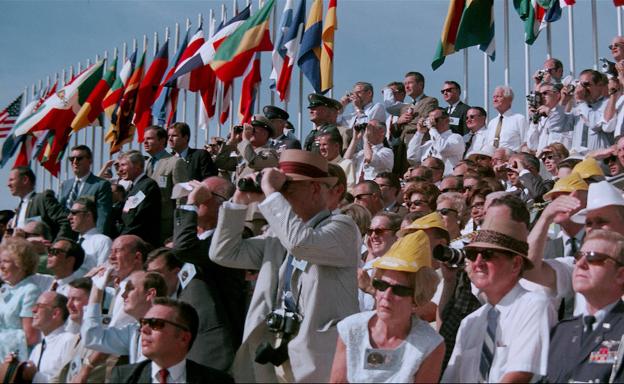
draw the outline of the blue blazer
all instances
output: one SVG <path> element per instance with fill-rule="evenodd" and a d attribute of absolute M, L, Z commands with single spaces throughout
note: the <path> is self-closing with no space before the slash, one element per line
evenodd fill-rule
<path fill-rule="evenodd" d="M 90 196 L 94 198 L 97 206 L 97 217 L 96 226 L 100 233 L 110 235 L 110 225 L 109 214 L 112 208 L 112 189 L 109 181 L 98 177 L 90 173 L 77 197 Z M 67 201 L 76 178 L 71 178 L 62 183 L 60 191 L 59 200 L 60 204 L 67 208 Z"/>

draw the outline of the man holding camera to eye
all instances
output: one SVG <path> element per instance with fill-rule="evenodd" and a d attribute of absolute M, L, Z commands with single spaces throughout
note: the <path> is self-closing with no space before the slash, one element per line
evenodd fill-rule
<path fill-rule="evenodd" d="M 345 153 L 344 158 L 353 160 L 353 165 L 357 182 L 368 180 L 374 180 L 377 174 L 384 172 L 392 172 L 394 161 L 394 156 L 393 151 L 383 145 L 386 130 L 383 121 L 372 120 L 365 124 L 357 125 L 354 129 L 354 136 Z M 364 149 L 357 151 L 358 146 L 362 146 Z"/>
<path fill-rule="evenodd" d="M 259 270 L 258 278 L 245 323 L 243 342 L 236 356 L 232 369 L 237 382 L 275 382 L 279 380 L 287 382 L 328 382 L 337 334 L 335 325 L 341 319 L 358 311 L 356 269 L 359 258 L 360 236 L 355 224 L 348 216 L 330 213 L 326 206 L 329 190 L 336 182 L 336 177 L 329 177 L 327 161 L 317 154 L 306 151 L 293 149 L 282 152 L 278 168 L 264 169 L 260 183 L 262 193 L 237 190 L 230 202 L 225 202 L 220 208 L 218 222 L 209 253 L 212 260 L 226 267 Z M 271 227 L 265 235 L 243 240 L 242 235 L 247 207 L 251 202 L 261 202 L 258 207 Z"/>
<path fill-rule="evenodd" d="M 605 111 L 607 104 L 606 100 L 603 96 L 603 86 L 606 81 L 606 77 L 599 72 L 591 69 L 587 69 L 581 72 L 579 79 L 579 85 L 577 85 L 574 92 L 577 99 L 579 101 L 572 111 L 573 116 L 574 128 L 572 143 L 572 148 L 582 151 L 589 151 L 607 147 L 613 143 L 613 133 L 615 129 L 615 118 L 608 122 L 605 118 Z"/>
<path fill-rule="evenodd" d="M 418 125 L 418 130 L 409 142 L 407 150 L 407 158 L 412 165 L 418 164 L 424 161 L 431 156 L 439 158 L 443 160 L 445 165 L 444 175 L 448 175 L 452 173 L 453 169 L 462 158 L 465 150 L 465 144 L 462 136 L 450 130 L 450 120 L 446 109 L 438 107 L 429 113 L 428 117 L 419 120 Z M 425 140 L 428 134 L 430 140 Z"/>
<path fill-rule="evenodd" d="M 354 111 L 349 114 L 344 114 L 338 117 L 338 123 L 354 129 L 356 125 L 367 123 L 372 120 L 376 120 L 381 122 L 385 122 L 386 118 L 385 110 L 382 104 L 373 102 L 373 85 L 367 82 L 357 82 L 354 86 L 352 91 L 348 93 L 340 99 L 340 102 L 345 109 L 349 103 L 352 103 Z"/>
<path fill-rule="evenodd" d="M 563 65 L 561 61 L 555 58 L 550 58 L 545 61 L 542 69 L 537 70 L 533 76 L 535 83 L 536 90 L 540 85 L 544 83 L 561 84 L 562 79 L 563 75 Z"/>
<path fill-rule="evenodd" d="M 554 142 L 559 142 L 569 147 L 571 142 L 571 133 L 573 130 L 573 117 L 565 113 L 565 108 L 560 104 L 562 84 L 557 83 L 543 82 L 527 97 L 529 100 L 529 112 L 530 120 L 529 129 L 527 133 L 527 144 L 530 150 L 539 152 L 548 145 Z"/>
<path fill-rule="evenodd" d="M 272 167 L 276 165 L 279 157 L 276 151 L 270 147 L 269 140 L 273 134 L 274 130 L 269 119 L 262 115 L 254 115 L 250 123 L 243 126 L 243 139 L 237 146 L 238 151 L 242 158 L 243 163 L 239 165 L 238 173 L 238 178 L 246 176 L 254 172 L 268 167 Z"/>

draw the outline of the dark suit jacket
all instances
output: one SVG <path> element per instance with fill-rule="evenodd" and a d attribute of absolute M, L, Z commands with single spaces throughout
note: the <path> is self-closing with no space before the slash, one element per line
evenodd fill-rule
<path fill-rule="evenodd" d="M 459 118 L 459 124 L 455 125 L 450 123 L 450 129 L 455 133 L 457 133 L 463 136 L 467 131 L 465 123 L 466 118 L 466 114 L 469 108 L 471 107 L 461 101 L 460 100 L 450 116 L 452 118 Z"/>
<path fill-rule="evenodd" d="M 200 149 L 188 148 L 188 152 L 185 160 L 187 163 L 191 180 L 195 180 L 202 181 L 208 177 L 218 175 L 218 170 L 211 157 L 207 151 Z"/>
<path fill-rule="evenodd" d="M 547 376 L 548 382 L 567 382 L 571 379 L 576 381 L 585 382 L 592 380 L 596 382 L 608 382 L 614 364 L 610 363 L 600 364 L 589 360 L 605 356 L 605 352 L 617 350 L 617 345 L 609 347 L 611 341 L 620 341 L 624 332 L 624 302 L 620 301 L 607 315 L 602 323 L 590 334 L 581 341 L 583 326 L 582 317 L 577 317 L 561 321 L 551 330 L 551 340 L 549 350 L 549 358 Z M 615 375 L 615 382 L 624 382 L 624 374 L 621 364 Z M 606 323 L 610 326 L 605 327 Z"/>
<path fill-rule="evenodd" d="M 127 200 L 141 192 L 146 196 L 142 202 L 136 207 L 126 212 L 122 212 L 122 227 L 120 231 L 120 235 L 130 234 L 137 235 L 154 246 L 160 245 L 160 227 L 161 205 L 160 189 L 157 183 L 152 179 L 144 175 L 140 180 L 134 182 L 131 189 L 128 192 Z"/>
<path fill-rule="evenodd" d="M 110 383 L 152 383 L 151 360 L 147 360 L 142 362 L 134 364 L 117 366 L 112 369 Z M 190 360 L 186 360 L 186 377 L 187 383 L 233 383 L 232 378 L 225 373 L 202 365 Z"/>
<path fill-rule="evenodd" d="M 112 192 L 110 182 L 94 175 L 91 172 L 86 179 L 84 185 L 79 193 L 78 197 L 87 196 L 92 196 L 96 202 L 97 208 L 97 219 L 96 226 L 99 231 L 110 236 L 112 232 L 110 227 L 111 223 L 109 217 L 112 205 Z M 64 181 L 61 185 L 59 203 L 65 207 L 75 181 L 75 177 Z"/>
<path fill-rule="evenodd" d="M 247 307 L 247 284 L 245 280 L 245 271 L 221 266 L 211 261 L 209 257 L 209 252 L 212 236 L 200 241 L 197 236 L 197 216 L 195 212 L 177 209 L 175 213 L 174 228 L 174 250 L 178 258 L 183 261 L 194 264 L 199 270 L 204 279 L 216 294 L 214 298 L 217 306 L 223 309 L 230 331 L 235 351 L 241 343 Z"/>
<path fill-rule="evenodd" d="M 192 348 L 186 357 L 204 365 L 216 369 L 226 371 L 230 366 L 233 360 L 235 351 L 234 345 L 229 327 L 226 322 L 226 316 L 223 308 L 215 298 L 215 291 L 204 281 L 196 275 L 181 292 L 178 299 L 191 305 L 196 309 L 199 319 L 198 333 Z"/>
<path fill-rule="evenodd" d="M 77 239 L 77 234 L 72 231 L 68 219 L 68 210 L 57 201 L 52 190 L 47 190 L 42 193 L 34 193 L 29 201 L 26 212 L 26 219 L 38 217 L 50 227 L 52 238 L 57 239 L 60 237 L 66 237 L 72 239 Z"/>

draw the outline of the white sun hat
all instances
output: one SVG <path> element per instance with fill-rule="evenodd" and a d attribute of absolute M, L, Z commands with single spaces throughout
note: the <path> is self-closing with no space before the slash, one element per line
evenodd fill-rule
<path fill-rule="evenodd" d="M 587 207 L 581 210 L 570 218 L 572 221 L 579 224 L 584 224 L 586 219 L 586 214 L 590 211 L 614 205 L 615 206 L 624 206 L 624 198 L 621 191 L 612 185 L 607 181 L 602 181 L 600 182 L 589 184 L 589 190 L 587 200 Z"/>

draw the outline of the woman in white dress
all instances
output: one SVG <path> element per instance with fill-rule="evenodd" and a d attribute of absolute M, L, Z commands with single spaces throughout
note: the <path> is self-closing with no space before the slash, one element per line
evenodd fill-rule
<path fill-rule="evenodd" d="M 375 269 L 372 284 L 375 289 L 376 311 L 363 312 L 347 317 L 338 324 L 339 336 L 330 381 L 335 382 L 438 382 L 445 349 L 442 337 L 426 322 L 413 315 L 413 307 L 428 303 L 434 294 L 439 278 L 431 266 L 431 253 L 428 239 L 423 231 L 417 231 L 398 240 L 384 256 L 373 263 Z"/>

